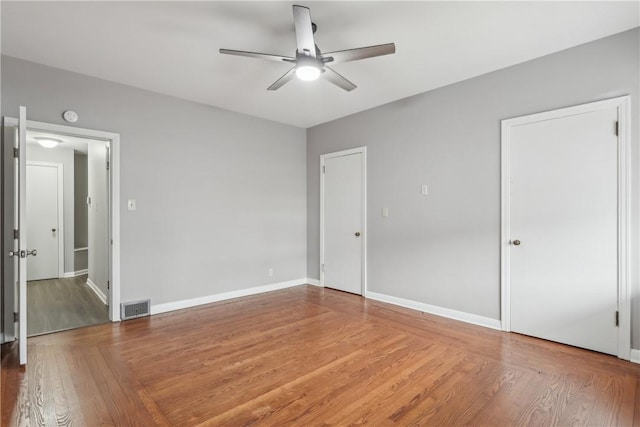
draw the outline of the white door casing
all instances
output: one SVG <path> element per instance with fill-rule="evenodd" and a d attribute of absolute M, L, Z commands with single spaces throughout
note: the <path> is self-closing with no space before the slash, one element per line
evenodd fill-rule
<path fill-rule="evenodd" d="M 27 281 L 62 277 L 64 272 L 64 222 L 63 203 L 64 199 L 63 188 L 63 164 L 56 163 L 27 161 L 26 191 L 27 197 L 27 222 L 29 226 L 29 236 L 28 247 L 37 249 L 37 256 L 27 258 Z"/>
<path fill-rule="evenodd" d="M 365 296 L 366 288 L 366 147 L 326 154 L 321 156 L 321 259 L 320 284 L 324 286 Z"/>
<path fill-rule="evenodd" d="M 615 355 L 628 360 L 630 351 L 630 324 L 627 250 L 628 228 L 628 97 L 613 99 L 502 121 L 502 227 L 501 244 L 502 266 L 502 328 Z M 614 323 L 619 310 L 619 327 Z"/>

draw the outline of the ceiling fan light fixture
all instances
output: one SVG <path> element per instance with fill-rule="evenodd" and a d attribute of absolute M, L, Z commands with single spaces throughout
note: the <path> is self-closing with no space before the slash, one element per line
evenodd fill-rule
<path fill-rule="evenodd" d="M 43 137 L 35 137 L 34 139 L 42 146 L 46 148 L 54 148 L 64 141 L 55 138 Z"/>
<path fill-rule="evenodd" d="M 313 81 L 318 79 L 322 71 L 317 67 L 313 65 L 300 65 L 296 67 L 295 73 L 297 77 L 301 80 L 306 81 Z"/>

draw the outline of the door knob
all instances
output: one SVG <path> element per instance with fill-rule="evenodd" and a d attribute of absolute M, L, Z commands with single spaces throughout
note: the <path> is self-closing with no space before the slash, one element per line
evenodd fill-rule
<path fill-rule="evenodd" d="M 11 257 L 20 257 L 20 251 L 11 251 L 13 250 L 9 251 L 8 256 Z"/>
<path fill-rule="evenodd" d="M 56 232 L 56 228 L 52 228 L 51 230 L 54 234 Z"/>
<path fill-rule="evenodd" d="M 30 251 L 28 250 L 26 251 L 26 255 L 29 256 L 35 256 L 37 255 L 37 251 L 38 250 L 34 249 Z"/>
<path fill-rule="evenodd" d="M 355 235 L 357 237 L 361 236 L 360 235 L 360 232 L 356 232 Z"/>
<path fill-rule="evenodd" d="M 521 242 L 520 240 L 513 240 L 512 243 L 513 245 L 518 246 L 522 243 Z"/>

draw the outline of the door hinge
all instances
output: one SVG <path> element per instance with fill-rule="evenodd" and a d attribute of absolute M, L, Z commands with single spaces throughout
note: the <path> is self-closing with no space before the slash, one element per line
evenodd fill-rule
<path fill-rule="evenodd" d="M 15 239 L 19 239 L 19 231 L 18 229 L 14 229 L 13 232 L 13 238 Z"/>
<path fill-rule="evenodd" d="M 109 170 L 110 168 L 110 163 L 108 160 L 106 163 L 106 169 Z"/>
<path fill-rule="evenodd" d="M 13 318 L 14 322 L 18 322 L 19 320 L 19 314 L 16 312 L 13 313 Z"/>
<path fill-rule="evenodd" d="M 15 158 L 19 158 L 19 148 L 14 148 L 13 151 L 13 157 Z"/>
<path fill-rule="evenodd" d="M 326 173 L 326 167 L 324 166 L 322 166 L 322 172 L 325 173 Z"/>
<path fill-rule="evenodd" d="M 321 271 L 324 272 L 325 270 L 325 266 L 324 262 L 321 266 Z"/>
<path fill-rule="evenodd" d="M 616 121 L 615 126 L 615 135 L 618 136 L 619 136 L 619 121 Z"/>
<path fill-rule="evenodd" d="M 107 281 L 107 289 L 110 290 L 110 281 Z"/>
<path fill-rule="evenodd" d="M 618 326 L 619 326 L 619 311 L 616 311 L 615 314 L 615 325 Z"/>

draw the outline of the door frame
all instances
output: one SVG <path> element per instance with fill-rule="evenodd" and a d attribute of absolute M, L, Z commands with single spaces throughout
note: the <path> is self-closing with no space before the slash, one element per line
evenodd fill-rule
<path fill-rule="evenodd" d="M 109 233 L 111 242 L 109 274 L 110 290 L 108 297 L 109 301 L 109 319 L 113 322 L 120 321 L 120 297 L 121 293 L 120 286 L 120 274 L 121 270 L 120 259 L 120 135 L 116 133 L 36 121 L 27 120 L 27 129 L 48 132 L 109 142 L 109 175 L 108 184 L 110 188 L 109 200 L 110 204 Z M 18 118 L 5 117 L 5 126 L 18 126 Z"/>
<path fill-rule="evenodd" d="M 64 264 L 65 260 L 64 245 L 64 165 L 61 163 L 37 161 L 32 161 L 26 160 L 27 171 L 29 166 L 55 167 L 57 170 L 58 180 L 57 184 L 58 190 L 58 222 L 57 226 L 58 234 L 58 278 L 62 278 L 64 275 Z"/>
<path fill-rule="evenodd" d="M 510 317 L 511 313 L 510 300 L 510 237 L 509 233 L 511 224 L 510 209 L 510 159 L 511 127 L 591 112 L 616 107 L 618 111 L 618 274 L 618 303 L 619 319 L 617 356 L 622 359 L 629 360 L 631 348 L 631 315 L 630 310 L 631 292 L 629 280 L 629 251 L 631 239 L 629 222 L 631 217 L 630 206 L 630 96 L 623 96 L 509 119 L 501 120 L 501 236 L 500 245 L 501 267 L 501 326 L 503 331 L 511 332 Z"/>
<path fill-rule="evenodd" d="M 320 266 L 320 286 L 325 287 L 324 278 L 325 242 L 325 223 L 324 216 L 325 194 L 324 170 L 325 162 L 328 159 L 355 154 L 361 154 L 362 164 L 362 204 L 361 208 L 362 216 L 362 229 L 361 252 L 362 261 L 361 272 L 361 296 L 365 298 L 367 290 L 367 224 L 366 220 L 367 216 L 367 172 L 366 168 L 367 164 L 367 150 L 366 146 L 359 147 L 320 155 Z"/>

